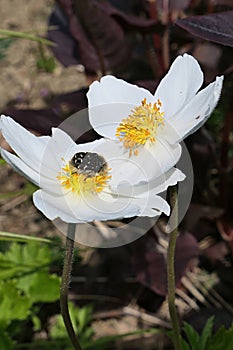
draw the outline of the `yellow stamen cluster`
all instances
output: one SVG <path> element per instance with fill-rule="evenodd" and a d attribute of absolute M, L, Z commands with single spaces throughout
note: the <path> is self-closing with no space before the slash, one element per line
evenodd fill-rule
<path fill-rule="evenodd" d="M 162 104 L 160 100 L 159 100 L 153 104 L 151 103 L 147 103 L 146 98 L 144 98 L 141 103 L 141 105 L 134 108 L 131 113 L 127 118 L 123 119 L 117 128 L 116 135 L 120 141 L 122 141 L 125 148 L 129 150 L 130 157 L 132 154 L 137 155 L 139 151 L 138 148 L 144 145 L 148 142 L 153 143 L 156 141 L 156 136 L 157 130 L 159 126 L 164 124 L 164 112 L 161 112 L 161 108 Z"/>
<path fill-rule="evenodd" d="M 99 173 L 93 175 L 83 173 L 85 172 L 79 172 L 69 161 L 62 169 L 62 173 L 61 171 L 57 177 L 61 184 L 66 190 L 71 191 L 77 195 L 81 195 L 96 194 L 102 191 L 107 185 L 108 180 L 112 177 L 109 174 L 110 168 L 107 168 Z"/>

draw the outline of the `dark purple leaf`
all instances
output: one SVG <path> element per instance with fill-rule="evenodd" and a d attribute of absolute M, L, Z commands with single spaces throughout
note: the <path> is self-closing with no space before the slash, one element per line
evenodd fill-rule
<path fill-rule="evenodd" d="M 206 325 L 207 321 L 211 318 L 209 317 L 214 317 L 214 321 L 213 330 L 214 334 L 216 333 L 218 329 L 225 326 L 227 329 L 231 327 L 232 321 L 232 312 L 228 311 L 225 307 L 213 306 L 204 307 L 202 306 L 198 311 L 185 315 L 185 321 L 190 325 L 200 334 L 202 334 L 203 330 Z M 217 345 L 217 340 L 214 346 L 212 344 L 212 349 L 214 348 L 215 350 L 220 349 L 224 349 L 224 345 L 223 346 L 218 343 L 220 345 Z M 231 296 L 231 300 L 232 298 L 232 291 L 233 290 L 228 287 L 230 290 Z M 226 344 L 222 338 L 221 343 Z M 229 345 L 226 345 L 226 350 L 228 346 Z M 221 294 L 220 292 L 221 296 L 223 296 L 222 292 Z"/>
<path fill-rule="evenodd" d="M 143 17 L 136 16 L 127 14 L 119 10 L 113 6 L 107 1 L 100 1 L 102 2 L 98 2 L 98 7 L 102 9 L 105 13 L 114 18 L 126 29 L 129 30 L 134 30 L 142 32 L 160 31 L 164 28 L 163 27 L 162 25 L 157 23 L 157 21 Z"/>
<path fill-rule="evenodd" d="M 214 234 L 216 231 L 216 224 L 215 226 L 216 219 L 218 219 L 224 214 L 224 209 L 213 206 L 209 206 L 198 203 L 191 203 L 186 214 L 185 219 L 185 228 L 195 236 L 199 240 L 203 239 L 206 235 L 210 234 Z"/>
<path fill-rule="evenodd" d="M 232 0 L 215 0 L 213 1 L 215 6 L 219 5 L 233 7 L 233 3 Z"/>
<path fill-rule="evenodd" d="M 230 75 L 233 71 L 233 64 L 232 64 L 224 70 L 223 74 L 226 75 Z"/>
<path fill-rule="evenodd" d="M 101 137 L 92 129 L 92 128 L 89 122 L 87 107 L 88 106 L 86 94 L 88 89 L 84 88 L 77 91 L 72 92 L 56 96 L 53 100 L 50 107 L 66 121 L 62 123 L 62 129 L 66 132 L 78 143 L 90 142 Z M 66 118 L 74 114 L 75 112 L 75 118 Z"/>
<path fill-rule="evenodd" d="M 148 90 L 153 94 L 154 94 L 157 86 L 159 82 L 158 80 L 136 80 L 138 81 L 134 81 L 133 83 Z"/>
<path fill-rule="evenodd" d="M 134 250 L 131 255 L 133 266 L 138 281 L 155 292 L 160 295 L 166 295 L 167 291 L 166 262 L 166 251 L 162 252 L 154 236 L 149 236 L 148 234 L 138 241 L 138 244 L 134 244 Z M 198 255 L 198 247 L 196 239 L 190 233 L 184 233 L 179 236 L 177 242 L 175 260 L 175 265 L 176 283 L 177 285 L 184 274 L 191 260 Z"/>
<path fill-rule="evenodd" d="M 50 27 L 56 27 L 56 29 L 49 30 L 47 35 L 48 39 L 56 43 L 56 46 L 51 47 L 51 49 L 58 60 L 66 67 L 70 65 L 75 65 L 80 64 L 80 59 L 77 51 L 77 47 L 76 43 L 74 39 L 71 35 L 69 29 L 69 25 L 67 20 L 60 8 L 56 5 L 50 17 L 48 25 Z"/>
<path fill-rule="evenodd" d="M 79 62 L 84 65 L 88 72 L 95 72 L 99 70 L 103 71 L 110 70 L 117 67 L 118 68 L 128 62 L 130 58 L 130 50 L 123 30 L 116 20 L 107 14 L 97 1 L 89 0 L 84 2 L 80 1 L 74 1 L 73 6 L 70 0 L 59 0 L 58 2 L 66 18 L 66 21 L 60 17 L 56 16 L 62 24 L 59 25 L 63 33 L 60 38 L 57 32 L 55 38 L 57 45 L 65 47 L 64 40 L 64 35 L 67 35 L 67 28 L 75 43 L 73 46 L 69 38 L 69 54 L 74 54 L 76 55 L 75 59 Z M 67 64 L 69 61 L 63 49 L 57 49 L 61 61 Z M 49 37 L 53 36 L 52 31 L 49 31 Z M 68 29 L 66 24 L 64 23 L 68 22 Z M 60 56 L 65 54 L 64 58 Z"/>
<path fill-rule="evenodd" d="M 90 142 L 100 137 L 92 128 L 89 122 L 87 110 L 87 100 L 86 95 L 87 89 L 81 89 L 73 92 L 56 96 L 51 102 L 51 109 L 45 109 L 36 110 L 30 109 L 17 109 L 12 107 L 5 110 L 3 114 L 9 115 L 24 127 L 38 134 L 47 135 L 51 135 L 51 127 L 56 127 L 61 125 L 62 129 L 68 133 L 75 140 L 79 143 Z M 81 112 L 75 115 L 75 118 L 68 118 L 69 116 L 74 114 L 76 112 Z"/>
<path fill-rule="evenodd" d="M 52 101 L 51 103 L 51 107 L 56 113 L 60 115 L 64 115 L 66 117 L 70 115 L 83 109 L 87 108 L 88 104 L 86 94 L 88 90 L 87 88 L 84 88 L 77 91 L 70 92 L 65 94 L 55 96 Z"/>
<path fill-rule="evenodd" d="M 20 124 L 27 129 L 31 130 L 36 133 L 44 135 L 49 135 L 51 132 L 51 128 L 54 127 L 58 126 L 62 121 L 62 120 L 55 112 L 50 109 L 42 109 L 38 110 L 28 109 L 23 109 L 7 108 L 4 112 L 5 115 L 9 115 L 10 116 Z"/>
<path fill-rule="evenodd" d="M 229 11 L 227 12 L 217 13 L 208 15 L 200 16 L 194 16 L 182 19 L 177 20 L 176 23 L 177 25 L 186 30 L 192 34 L 202 38 L 203 39 L 208 40 L 224 45 L 233 47 L 233 11 Z"/>
<path fill-rule="evenodd" d="M 202 128 L 195 133 L 191 135 L 187 138 L 185 142 L 191 157 L 193 166 L 194 176 L 194 183 L 193 202 L 203 202 L 203 194 L 207 195 L 207 190 L 210 189 L 210 173 L 214 166 L 215 168 L 217 163 L 216 156 L 216 146 L 210 134 L 207 130 Z"/>
<path fill-rule="evenodd" d="M 209 246 L 205 249 L 204 248 L 203 252 L 205 256 L 210 262 L 212 266 L 215 266 L 223 262 L 226 257 L 229 253 L 229 249 L 227 246 L 226 242 L 222 241 L 218 241 L 220 242 L 215 242 L 215 243 Z"/>
<path fill-rule="evenodd" d="M 183 10 L 188 7 L 191 2 L 191 0 L 170 0 L 168 3 L 168 9 L 171 11 L 175 11 L 173 10 L 179 11 Z M 164 10 L 164 5 L 165 1 L 163 0 L 157 0 L 157 7 L 159 11 Z"/>
<path fill-rule="evenodd" d="M 68 0 L 57 0 L 57 5 L 49 20 L 49 26 L 57 26 L 57 28 L 48 31 L 48 38 L 58 44 L 52 50 L 57 58 L 66 66 L 72 64 L 82 64 L 91 73 L 100 70 L 105 71 L 124 66 L 130 61 L 131 57 L 130 51 L 126 34 L 127 31 L 154 32 L 159 32 L 163 31 L 163 26 L 154 20 L 142 17 L 124 13 L 113 6 L 106 0 L 101 1 L 89 0 L 84 2 L 80 1 L 76 1 L 72 2 Z"/>
<path fill-rule="evenodd" d="M 223 216 L 218 220 L 217 225 L 218 229 L 223 239 L 228 242 L 229 245 L 231 249 L 232 254 L 233 252 L 233 224 L 232 219 L 226 216 Z"/>
<path fill-rule="evenodd" d="M 108 0 L 109 3 L 114 7 L 123 12 L 127 14 L 133 14 L 138 15 L 138 12 L 141 11 L 142 7 L 142 5 L 141 0 L 126 0 L 128 1 L 122 0 Z"/>
<path fill-rule="evenodd" d="M 42 135 L 51 135 L 51 127 L 59 127 L 71 136 L 74 140 L 76 142 L 80 144 L 82 143 L 91 142 L 101 137 L 94 131 L 89 123 L 88 117 L 87 113 L 83 113 L 79 114 L 73 119 L 62 119 L 55 113 L 50 109 L 31 110 L 17 109 L 11 108 L 4 111 L 5 114 L 11 116 L 15 120 L 21 125 L 27 129 L 37 134 Z"/>

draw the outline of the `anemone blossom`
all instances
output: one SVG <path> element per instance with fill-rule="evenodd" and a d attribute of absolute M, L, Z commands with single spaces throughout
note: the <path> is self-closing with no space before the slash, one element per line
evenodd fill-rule
<path fill-rule="evenodd" d="M 39 187 L 33 195 L 33 203 L 45 216 L 51 220 L 58 218 L 68 223 L 77 223 L 90 222 L 94 220 L 105 220 L 137 216 L 158 216 L 163 212 L 169 216 L 170 207 L 165 200 L 156 194 L 166 190 L 168 186 L 173 185 L 184 179 L 183 173 L 174 167 L 171 161 L 170 167 L 166 173 L 158 172 L 158 176 L 148 183 L 143 169 L 139 169 L 136 163 L 128 161 L 118 143 L 110 140 L 102 139 L 84 144 L 76 144 L 67 133 L 58 128 L 52 128 L 52 136 L 36 136 L 15 122 L 12 118 L 2 115 L 0 119 L 0 129 L 5 139 L 13 150 L 15 155 L 1 148 L 1 155 L 13 168 Z M 134 173 L 142 175 L 135 177 Z"/>
<path fill-rule="evenodd" d="M 128 83 L 111 75 L 101 78 L 100 82 L 96 81 L 91 84 L 87 95 L 88 99 L 89 115 L 90 122 L 94 129 L 101 135 L 110 139 L 117 140 L 130 158 L 134 160 L 144 168 L 147 173 L 149 179 L 154 176 L 154 168 L 147 158 L 150 153 L 159 161 L 163 162 L 167 158 L 166 153 L 172 152 L 178 159 L 180 151 L 178 147 L 179 142 L 202 126 L 203 124 L 211 114 L 219 99 L 222 87 L 223 77 L 217 77 L 216 80 L 205 88 L 199 91 L 203 83 L 203 74 L 197 61 L 191 55 L 185 54 L 176 58 L 169 70 L 158 86 L 154 94 L 145 89 Z M 166 163 L 162 170 L 167 171 Z"/>

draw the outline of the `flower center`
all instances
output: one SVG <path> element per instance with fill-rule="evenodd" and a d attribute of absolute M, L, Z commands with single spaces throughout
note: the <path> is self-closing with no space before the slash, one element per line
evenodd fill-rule
<path fill-rule="evenodd" d="M 107 164 L 104 158 L 97 153 L 85 152 L 80 152 L 75 154 L 71 160 L 63 167 L 61 173 L 60 171 L 57 177 L 61 184 L 66 190 L 70 190 L 74 193 L 79 195 L 96 194 L 102 191 L 105 186 L 106 188 L 108 180 L 112 177 L 109 174 L 110 168 L 108 168 Z"/>
<path fill-rule="evenodd" d="M 164 124 L 164 112 L 160 111 L 162 104 L 160 100 L 159 100 L 153 104 L 151 103 L 147 103 L 146 98 L 144 98 L 141 103 L 141 105 L 136 107 L 131 111 L 132 113 L 127 118 L 123 119 L 117 128 L 116 135 L 121 142 L 123 142 L 124 147 L 129 151 L 130 157 L 132 154 L 137 155 L 139 151 L 138 149 L 143 146 L 148 142 L 153 143 L 156 141 L 156 136 L 157 130 L 159 126 Z"/>

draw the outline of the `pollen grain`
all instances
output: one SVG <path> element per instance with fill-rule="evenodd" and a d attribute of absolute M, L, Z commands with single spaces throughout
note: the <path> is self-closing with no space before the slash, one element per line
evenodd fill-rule
<path fill-rule="evenodd" d="M 116 133 L 117 138 L 122 142 L 124 147 L 129 151 L 129 155 L 138 155 L 140 147 L 144 146 L 148 142 L 153 144 L 156 140 L 156 136 L 158 127 L 164 124 L 164 112 L 161 112 L 161 108 L 162 104 L 160 100 L 158 100 L 153 104 L 147 102 L 146 98 L 144 98 L 141 103 L 141 105 L 134 108 L 131 112 L 132 112 L 127 118 L 123 119 L 117 128 Z"/>

